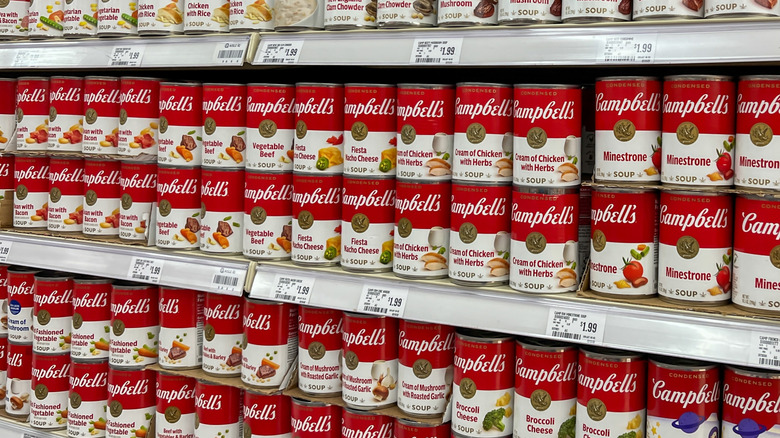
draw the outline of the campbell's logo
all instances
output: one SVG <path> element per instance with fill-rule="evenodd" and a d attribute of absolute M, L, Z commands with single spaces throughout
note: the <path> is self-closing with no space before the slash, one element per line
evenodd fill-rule
<path fill-rule="evenodd" d="M 612 373 L 605 379 L 582 374 L 582 366 L 578 365 L 578 384 L 589 389 L 592 394 L 600 392 L 625 393 L 633 393 L 637 390 L 638 373 L 627 373 L 618 378 L 618 373 Z"/>
<path fill-rule="evenodd" d="M 22 281 L 21 283 L 15 284 L 8 284 L 7 289 L 9 295 L 33 295 L 33 285 L 32 283 L 28 285 L 27 281 Z"/>
<path fill-rule="evenodd" d="M 49 181 L 53 184 L 64 182 L 65 183 L 83 183 L 84 179 L 84 169 L 79 167 L 72 169 L 66 167 L 57 172 L 49 172 Z"/>
<path fill-rule="evenodd" d="M 137 301 L 128 298 L 124 303 L 116 303 L 112 302 L 110 305 L 111 314 L 145 314 L 150 312 L 152 299 L 145 298 Z"/>
<path fill-rule="evenodd" d="M 310 192 L 302 192 L 302 193 L 293 191 L 292 198 L 293 203 L 301 205 L 316 204 L 337 204 L 341 203 L 341 188 L 329 188 L 326 193 L 319 187 Z"/>
<path fill-rule="evenodd" d="M 32 368 L 32 376 L 39 380 L 48 379 L 64 379 L 69 377 L 70 368 L 71 364 L 69 363 L 63 363 L 61 367 L 57 367 L 57 365 L 51 365 L 47 368 Z"/>
<path fill-rule="evenodd" d="M 751 390 L 751 394 L 746 396 L 735 394 L 731 391 L 731 386 L 727 382 L 723 389 L 723 400 L 724 404 L 740 410 L 744 415 L 750 412 L 757 412 L 771 414 L 776 414 L 780 413 L 780 396 L 776 393 L 765 392 L 759 396 Z"/>
<path fill-rule="evenodd" d="M 157 191 L 160 196 L 164 196 L 166 194 L 198 194 L 198 178 L 188 178 L 179 180 L 179 178 L 175 178 L 168 182 L 162 183 L 158 181 L 157 184 Z"/>
<path fill-rule="evenodd" d="M 238 304 L 233 304 L 228 306 L 224 306 L 224 308 L 222 304 L 218 304 L 212 308 L 210 307 L 204 307 L 204 317 L 207 319 L 234 320 L 238 320 L 241 316 L 241 306 Z"/>
<path fill-rule="evenodd" d="M 34 303 L 36 303 L 42 306 L 49 305 L 64 304 L 71 305 L 72 301 L 72 289 L 66 289 L 62 292 L 55 290 L 47 294 L 39 293 L 34 293 L 33 299 Z"/>
<path fill-rule="evenodd" d="M 342 424 L 342 438 L 392 438 L 392 431 L 393 423 L 385 423 L 387 424 L 382 424 L 380 428 L 376 429 L 373 424 L 369 424 L 366 428 L 362 430 L 350 428 Z"/>
<path fill-rule="evenodd" d="M 78 376 L 69 376 L 69 383 L 72 388 L 104 388 L 107 384 L 108 372 L 101 372 L 92 374 L 88 373 Z"/>
<path fill-rule="evenodd" d="M 12 166 L 8 163 L 0 163 L 0 177 L 6 177 L 10 175 L 11 167 Z"/>
<path fill-rule="evenodd" d="M 322 98 L 317 102 L 315 102 L 315 98 L 313 97 L 304 102 L 294 102 L 294 111 L 299 117 L 301 114 L 320 115 L 328 115 L 333 114 L 335 99 L 331 98 Z"/>
<path fill-rule="evenodd" d="M 400 199 L 397 198 L 395 204 L 395 208 L 398 214 L 402 214 L 407 211 L 422 212 L 437 212 L 441 211 L 441 205 L 442 195 L 438 194 L 429 194 L 424 197 L 419 193 L 410 198 Z"/>
<path fill-rule="evenodd" d="M 243 415 L 244 419 L 251 419 L 259 421 L 271 421 L 277 419 L 276 410 L 276 405 L 270 404 L 259 406 L 255 403 L 250 406 L 244 405 L 243 410 Z"/>
<path fill-rule="evenodd" d="M 567 101 L 559 102 L 551 101 L 544 107 L 537 106 L 533 107 L 521 107 L 521 101 L 517 99 L 514 103 L 514 119 L 524 119 L 529 123 L 533 123 L 540 119 L 545 120 L 570 120 L 574 118 L 575 114 L 575 101 Z"/>
<path fill-rule="evenodd" d="M 714 101 L 707 101 L 711 98 L 709 94 L 703 94 L 695 101 L 689 99 L 677 101 L 671 100 L 669 94 L 664 94 L 663 109 L 664 114 L 679 114 L 679 118 L 684 118 L 689 114 L 703 114 L 724 115 L 729 114 L 729 100 L 730 96 L 726 95 L 717 95 Z"/>
<path fill-rule="evenodd" d="M 322 324 L 309 324 L 300 322 L 303 317 L 299 316 L 299 325 L 298 327 L 299 333 L 303 333 L 307 334 L 312 338 L 322 335 L 338 335 L 342 333 L 342 320 L 340 317 L 336 322 L 331 317 Z"/>
<path fill-rule="evenodd" d="M 763 99 L 752 101 L 743 101 L 743 95 L 740 93 L 737 97 L 737 114 L 752 114 L 754 118 L 758 118 L 762 115 L 767 114 L 780 114 L 780 94 L 776 95 L 771 101 Z"/>
<path fill-rule="evenodd" d="M 82 92 L 82 88 L 78 87 L 70 87 L 66 89 L 65 87 L 60 87 L 55 90 L 50 90 L 50 102 L 81 102 L 83 93 Z"/>
<path fill-rule="evenodd" d="M 107 172 L 103 170 L 99 170 L 97 173 L 84 174 L 84 182 L 87 186 L 98 185 L 104 186 L 107 185 L 114 185 L 119 184 L 120 180 L 120 171 L 113 171 Z"/>
<path fill-rule="evenodd" d="M 524 223 L 529 225 L 529 228 L 533 228 L 537 225 L 569 225 L 574 223 L 574 206 L 565 206 L 559 210 L 556 206 L 551 206 L 545 211 L 519 211 L 519 204 L 515 203 L 513 205 L 512 221 L 518 223 Z"/>
<path fill-rule="evenodd" d="M 37 88 L 30 90 L 28 87 L 22 90 L 17 92 L 17 103 L 39 102 L 46 102 L 46 88 Z"/>
<path fill-rule="evenodd" d="M 302 432 L 319 433 L 330 432 L 331 428 L 332 416 L 330 415 L 316 417 L 316 421 L 312 416 L 307 416 L 305 419 L 291 418 L 291 427 L 293 433 Z"/>
<path fill-rule="evenodd" d="M 179 312 L 179 300 L 180 299 L 176 298 L 165 300 L 165 298 L 160 298 L 158 308 L 160 313 L 171 314 L 175 314 Z"/>
<path fill-rule="evenodd" d="M 265 331 L 270 330 L 272 318 L 271 315 L 266 314 L 262 314 L 256 315 L 250 312 L 249 314 L 243 316 L 243 326 L 248 329 Z"/>
<path fill-rule="evenodd" d="M 81 296 L 74 296 L 72 303 L 74 309 L 79 308 L 101 308 L 106 306 L 108 301 L 108 293 L 97 293 L 91 296 L 88 292 Z"/>
<path fill-rule="evenodd" d="M 191 96 L 183 96 L 179 97 L 172 95 L 165 99 L 159 99 L 159 110 L 161 113 L 165 111 L 176 112 L 189 112 L 193 110 L 194 98 Z"/>
<path fill-rule="evenodd" d="M 9 354 L 8 357 L 8 367 L 22 367 L 24 363 L 24 354 L 22 353 L 18 353 L 14 354 Z"/>
<path fill-rule="evenodd" d="M 130 88 L 125 92 L 120 94 L 120 104 L 147 104 L 151 103 L 152 99 L 152 90 L 148 88 L 144 88 L 137 90 Z"/>
<path fill-rule="evenodd" d="M 691 227 L 699 229 L 704 228 L 720 229 L 728 227 L 729 208 L 716 209 L 711 213 L 709 208 L 704 208 L 695 215 L 689 213 L 683 214 L 669 213 L 667 204 L 661 207 L 660 224 L 678 227 L 682 232 Z"/>
<path fill-rule="evenodd" d="M 456 354 L 454 358 L 454 366 L 459 369 L 460 369 L 462 374 L 466 374 L 470 371 L 473 371 L 481 373 L 499 373 L 504 371 L 506 367 L 507 354 L 497 354 L 491 355 L 489 360 L 487 354 L 481 354 L 475 358 L 470 358 L 459 356 Z"/>
<path fill-rule="evenodd" d="M 193 385 L 191 388 L 189 384 L 185 384 L 175 389 L 166 389 L 160 388 L 159 383 L 157 384 L 156 395 L 157 399 L 161 399 L 166 400 L 169 404 L 175 401 L 183 401 L 195 399 L 195 389 Z"/>
<path fill-rule="evenodd" d="M 515 373 L 517 377 L 534 382 L 534 386 L 538 386 L 542 383 L 557 383 L 570 382 L 575 380 L 577 376 L 577 362 L 569 362 L 565 367 L 556 362 L 550 369 L 538 368 L 532 368 L 524 366 L 522 358 L 516 358 L 515 369 Z"/>
<path fill-rule="evenodd" d="M 120 395 L 123 396 L 146 395 L 149 391 L 148 384 L 148 380 L 142 379 L 135 382 L 126 381 L 120 384 L 116 384 L 108 383 L 108 393 L 114 396 Z"/>
<path fill-rule="evenodd" d="M 153 173 L 141 175 L 138 172 L 129 177 L 120 177 L 120 185 L 122 189 L 156 189 L 157 183 L 157 177 L 156 173 Z"/>
<path fill-rule="evenodd" d="M 507 199 L 503 197 L 497 197 L 490 200 L 484 196 L 475 202 L 455 202 L 456 195 L 452 194 L 451 213 L 455 215 L 461 215 L 464 219 L 471 216 L 504 216 L 506 212 Z"/>
<path fill-rule="evenodd" d="M 271 184 L 264 189 L 252 189 L 246 188 L 244 192 L 245 199 L 254 201 L 252 203 L 257 203 L 260 201 L 290 201 L 292 198 L 293 188 L 292 184 L 280 184 L 277 188 L 277 184 Z"/>
<path fill-rule="evenodd" d="M 375 98 L 370 98 L 368 101 L 364 102 L 345 104 L 344 111 L 345 115 L 351 115 L 355 118 L 359 118 L 361 116 L 391 116 L 395 114 L 396 106 L 396 99 L 392 98 L 384 98 L 381 101 Z"/>
<path fill-rule="evenodd" d="M 252 102 L 252 96 L 248 96 L 247 101 L 247 113 L 259 114 L 264 117 L 268 114 L 290 114 L 294 113 L 294 108 L 295 102 L 294 97 L 288 100 L 284 97 L 280 97 L 276 102 L 268 101 Z"/>
<path fill-rule="evenodd" d="M 49 169 L 49 165 L 39 166 L 31 165 L 26 169 L 14 169 L 14 177 L 17 181 L 28 180 L 48 180 Z"/>
<path fill-rule="evenodd" d="M 228 197 L 230 193 L 230 185 L 229 181 L 218 181 L 206 180 L 201 186 L 201 196 L 208 197 L 222 197 L 220 198 Z"/>
<path fill-rule="evenodd" d="M 427 102 L 419 99 L 414 105 L 397 106 L 397 115 L 404 121 L 408 118 L 442 118 L 445 114 L 445 104 L 444 100 L 434 100 Z"/>
<path fill-rule="evenodd" d="M 764 222 L 757 220 L 758 216 L 756 213 L 752 212 L 748 213 L 742 212 L 741 228 L 743 232 L 756 235 L 760 235 L 773 236 L 775 240 L 780 240 L 780 223 L 770 222 Z M 9 293 L 10 291 L 10 285 L 9 287 Z"/>
<path fill-rule="evenodd" d="M 377 328 L 372 330 L 370 334 L 367 334 L 367 329 L 361 329 L 356 332 L 342 332 L 342 341 L 346 347 L 354 345 L 371 346 L 380 346 L 385 344 L 385 328 Z"/>
<path fill-rule="evenodd" d="M 84 101 L 87 106 L 94 103 L 118 104 L 120 97 L 120 92 L 118 89 L 114 89 L 107 91 L 104 87 L 91 93 L 84 93 Z"/>
<path fill-rule="evenodd" d="M 207 397 L 205 394 L 199 394 L 195 400 L 195 407 L 215 411 L 222 409 L 222 394 L 212 394 Z"/>
<path fill-rule="evenodd" d="M 376 189 L 367 194 L 363 194 L 353 195 L 343 194 L 343 205 L 350 206 L 355 209 L 359 209 L 365 207 L 392 207 L 395 203 L 395 197 L 396 191 L 392 189 L 389 189 L 380 194 L 379 190 Z"/>
<path fill-rule="evenodd" d="M 207 113 L 214 112 L 239 112 L 243 111 L 243 97 L 237 96 L 231 96 L 226 100 L 224 100 L 222 95 L 218 95 L 212 100 L 203 100 L 203 111 Z"/>
<path fill-rule="evenodd" d="M 634 204 L 625 204 L 620 206 L 619 211 L 612 202 L 602 209 L 597 208 L 591 209 L 591 222 L 592 226 L 598 225 L 599 223 L 604 222 L 616 224 L 631 224 L 636 222 L 636 214 L 637 206 Z"/>
<path fill-rule="evenodd" d="M 457 97 L 455 103 L 455 112 L 456 116 L 467 116 L 471 119 L 482 116 L 487 117 L 511 117 L 513 113 L 513 99 L 507 99 L 499 100 L 492 97 L 483 103 L 468 103 L 470 104 L 461 103 L 461 98 Z"/>
<path fill-rule="evenodd" d="M 670 403 L 681 405 L 681 409 L 685 409 L 689 406 L 694 405 L 698 406 L 717 402 L 720 397 L 720 382 L 716 381 L 711 387 L 706 383 L 699 388 L 698 391 L 683 391 L 672 389 L 667 389 L 667 382 L 662 379 L 652 379 L 652 394 L 655 399 Z"/>
<path fill-rule="evenodd" d="M 611 99 L 604 99 L 604 93 L 598 93 L 596 96 L 596 111 L 601 112 L 612 112 L 619 116 L 628 111 L 633 112 L 656 112 L 661 110 L 661 104 L 660 93 L 650 93 L 638 92 L 633 98 Z"/>
<path fill-rule="evenodd" d="M 409 339 L 407 336 L 406 331 L 402 330 L 399 333 L 399 348 L 410 351 L 414 351 L 418 356 L 424 353 L 431 353 L 451 351 L 454 350 L 455 340 L 455 336 L 454 332 L 447 335 L 446 337 L 442 338 L 440 334 L 435 334 L 431 339 Z"/>

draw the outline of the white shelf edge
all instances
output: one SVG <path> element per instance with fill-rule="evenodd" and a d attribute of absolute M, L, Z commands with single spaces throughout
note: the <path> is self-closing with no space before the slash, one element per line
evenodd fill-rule
<path fill-rule="evenodd" d="M 30 437 L 39 438 L 60 438 L 67 437 L 66 430 L 49 431 L 32 428 L 28 423 L 23 423 L 0 415 L 0 435 L 6 438 L 26 438 Z"/>

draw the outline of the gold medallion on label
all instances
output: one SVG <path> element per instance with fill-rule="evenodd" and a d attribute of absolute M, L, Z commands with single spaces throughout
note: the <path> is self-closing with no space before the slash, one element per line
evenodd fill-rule
<path fill-rule="evenodd" d="M 691 122 L 682 122 L 677 129 L 676 135 L 679 142 L 684 145 L 690 145 L 697 141 L 699 135 L 699 131 L 696 125 Z"/>
<path fill-rule="evenodd" d="M 683 236 L 678 239 L 676 246 L 677 251 L 678 255 L 684 259 L 691 259 L 695 258 L 698 254 L 700 247 L 699 243 L 694 237 L 690 236 Z"/>
<path fill-rule="evenodd" d="M 615 123 L 613 129 L 613 133 L 616 139 L 622 142 L 627 142 L 634 138 L 636 132 L 636 128 L 634 124 L 629 120 L 625 119 L 621 119 Z"/>
<path fill-rule="evenodd" d="M 773 132 L 770 126 L 764 123 L 755 123 L 751 128 L 750 133 L 750 137 L 751 141 L 755 146 L 762 147 L 768 145 L 771 141 L 773 137 Z"/>

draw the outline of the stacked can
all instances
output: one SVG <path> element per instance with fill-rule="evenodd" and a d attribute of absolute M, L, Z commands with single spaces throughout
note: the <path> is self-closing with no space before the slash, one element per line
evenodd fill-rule
<path fill-rule="evenodd" d="M 297 353 L 298 321 L 298 313 L 297 306 L 291 304 L 256 300 L 247 298 L 244 303 L 243 319 L 242 370 L 241 379 L 247 385 L 260 388 L 279 387 L 292 366 Z"/>
<path fill-rule="evenodd" d="M 16 129 L 17 151 L 44 151 L 48 148 L 49 98 L 49 79 L 42 77 L 21 77 L 17 79 L 16 98 L 16 114 L 17 122 Z"/>
<path fill-rule="evenodd" d="M 82 152 L 84 104 L 83 96 L 84 92 L 84 79 L 80 77 L 54 76 L 50 79 L 49 137 L 48 151 L 69 151 Z"/>
<path fill-rule="evenodd" d="M 0 149 L 5 150 L 13 150 L 16 146 L 16 99 L 3 99 L 0 103 Z M 15 96 L 17 80 L 14 78 L 0 78 L 0 94 L 7 96 Z"/>
<path fill-rule="evenodd" d="M 157 151 L 159 120 L 159 96 L 160 80 L 155 78 L 121 77 L 120 82 L 120 104 L 118 142 L 118 155 L 125 157 L 136 157 L 143 154 L 157 156 Z"/>
<path fill-rule="evenodd" d="M 4 408 L 7 391 L 7 376 L 8 362 L 7 358 L 8 350 L 8 270 L 9 265 L 0 265 L 0 408 Z"/>
<path fill-rule="evenodd" d="M 14 200 L 13 227 L 18 228 L 47 228 L 49 181 L 49 159 L 44 156 L 16 156 L 14 162 Z"/>
<path fill-rule="evenodd" d="M 202 368 L 202 349 L 205 293 L 188 289 L 181 289 L 169 287 L 161 287 L 159 293 L 159 320 L 160 324 L 158 358 L 158 362 L 161 368 L 176 370 Z"/>
<path fill-rule="evenodd" d="M 84 78 L 84 115 L 82 153 L 93 155 L 117 155 L 120 105 L 120 83 L 118 77 L 88 76 Z"/>

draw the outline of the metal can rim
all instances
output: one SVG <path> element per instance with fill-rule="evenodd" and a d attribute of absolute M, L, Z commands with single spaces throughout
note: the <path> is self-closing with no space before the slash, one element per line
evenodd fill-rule
<path fill-rule="evenodd" d="M 664 76 L 663 81 L 678 81 L 733 81 L 733 76 L 723 75 L 697 74 L 681 74 L 675 75 Z"/>

